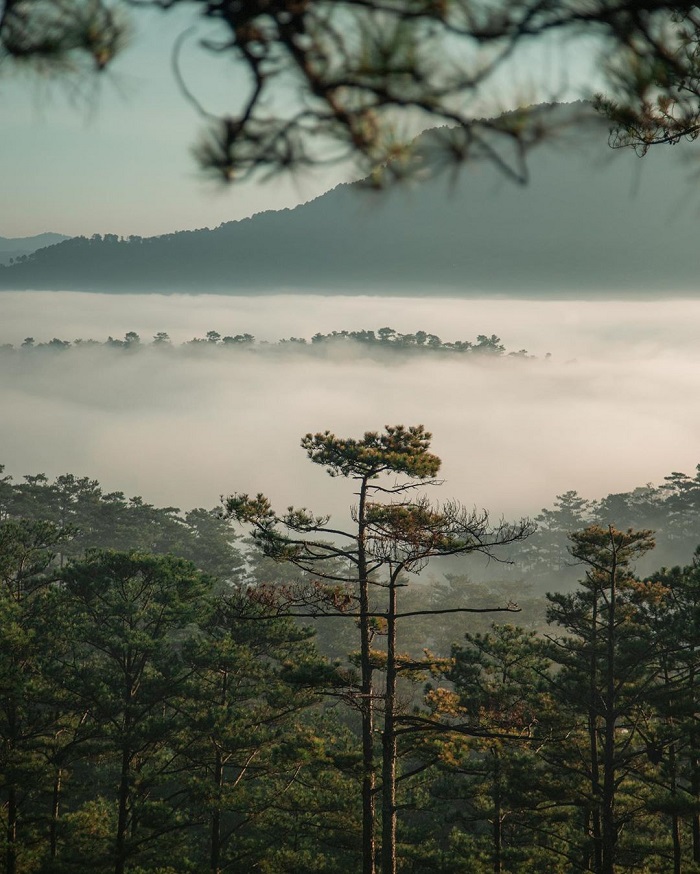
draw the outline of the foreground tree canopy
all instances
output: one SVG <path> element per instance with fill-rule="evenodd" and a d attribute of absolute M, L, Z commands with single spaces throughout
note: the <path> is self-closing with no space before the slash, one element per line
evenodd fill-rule
<path fill-rule="evenodd" d="M 554 33 L 565 39 L 581 36 L 596 37 L 608 88 L 597 104 L 614 123 L 613 145 L 631 145 L 643 152 L 652 145 L 697 136 L 700 120 L 700 13 L 694 3 L 629 0 L 568 0 L 556 4 L 542 0 L 327 0 L 213 3 L 194 0 L 193 17 L 215 22 L 218 27 L 200 42 L 205 50 L 231 57 L 236 88 L 244 93 L 228 115 L 217 118 L 207 107 L 207 95 L 194 95 L 179 70 L 178 53 L 186 32 L 174 50 L 174 68 L 185 96 L 196 106 L 207 127 L 195 151 L 201 167 L 229 181 L 337 161 L 349 161 L 379 185 L 413 172 L 437 169 L 468 158 L 494 161 L 507 175 L 521 182 L 526 179 L 525 153 L 548 132 L 547 113 L 512 113 L 489 119 L 474 119 L 494 79 L 507 63 L 509 76 L 519 77 L 519 48 Z M 121 14 L 104 0 L 6 0 L 0 6 L 0 70 L 12 60 L 52 72 L 83 70 L 85 62 L 100 71 L 118 51 L 128 29 Z M 417 154 L 410 144 L 419 129 L 448 125 Z M 183 0 L 132 0 L 131 7 L 152 6 L 166 11 L 182 4 Z"/>
<path fill-rule="evenodd" d="M 349 439 L 325 431 L 302 438 L 308 458 L 356 494 L 357 506 L 342 527 L 301 508 L 277 513 L 263 496 L 227 498 L 225 513 L 254 533 L 252 541 L 238 541 L 220 513 L 158 509 L 79 477 L 0 479 L 0 869 L 10 874 L 220 874 L 233 870 L 284 874 L 393 871 L 415 874 L 574 874 L 691 874 L 700 868 L 700 751 L 697 722 L 700 657 L 700 549 L 688 562 L 639 576 L 634 566 L 655 548 L 650 531 L 626 526 L 634 504 L 609 495 L 595 514 L 621 513 L 626 527 L 583 521 L 593 508 L 571 491 L 540 518 L 544 527 L 569 529 L 568 574 L 574 561 L 578 581 L 533 603 L 524 576 L 507 591 L 474 583 L 455 563 L 477 552 L 498 558 L 529 533 L 529 525 L 490 524 L 486 514 L 424 498 L 441 466 L 423 426 L 396 426 Z M 698 479 L 677 473 L 668 478 L 663 506 L 685 552 L 691 530 L 697 540 Z M 539 562 L 550 565 L 555 588 L 564 578 L 559 552 L 539 543 Z M 434 558 L 449 563 L 443 578 L 418 578 Z"/>
<path fill-rule="evenodd" d="M 91 69 L 102 70 L 109 64 L 124 45 L 127 30 L 126 19 L 112 5 L 98 0 L 40 0 L 29 2 L 22 0 L 4 0 L 0 7 L 0 72 L 4 71 L 10 62 L 31 67 L 40 73 L 51 74 L 83 73 Z"/>

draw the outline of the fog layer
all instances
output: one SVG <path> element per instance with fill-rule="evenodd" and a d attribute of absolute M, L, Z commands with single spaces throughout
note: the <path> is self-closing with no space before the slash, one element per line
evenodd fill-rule
<path fill-rule="evenodd" d="M 506 514 L 535 513 L 567 488 L 594 497 L 660 480 L 672 470 L 692 471 L 700 459 L 700 410 L 696 401 L 700 387 L 700 302 L 627 303 L 479 301 L 302 297 L 248 298 L 131 296 L 115 298 L 98 295 L 24 292 L 0 295 L 0 343 L 20 344 L 27 335 L 37 340 L 116 337 L 135 330 L 145 343 L 159 330 L 180 341 L 215 330 L 222 334 L 251 333 L 262 341 L 339 330 L 377 329 L 387 325 L 401 332 L 427 331 L 449 341 L 496 333 L 512 352 L 526 347 L 538 360 L 447 358 L 425 354 L 378 361 L 343 355 L 323 361 L 292 355 L 229 355 L 218 349 L 195 355 L 148 350 L 133 355 L 102 348 L 3 355 L 0 376 L 0 460 L 14 476 L 42 471 L 51 476 L 67 472 L 97 477 L 106 489 L 118 489 L 159 504 L 214 506 L 222 493 L 265 491 L 278 505 L 305 504 L 319 511 L 343 512 L 352 501 L 351 488 L 307 462 L 298 440 L 305 432 L 328 429 L 347 437 L 395 423 L 424 424 L 434 433 L 434 449 L 443 459 L 444 484 L 435 497 L 453 497 Z"/>

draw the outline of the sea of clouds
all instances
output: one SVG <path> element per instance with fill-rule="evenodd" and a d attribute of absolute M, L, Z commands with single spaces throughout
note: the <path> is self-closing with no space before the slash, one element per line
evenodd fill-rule
<path fill-rule="evenodd" d="M 344 353 L 321 358 L 295 354 L 226 354 L 228 350 L 167 354 L 154 349 L 134 354 L 99 347 L 59 353 L 4 354 L 0 360 L 0 461 L 11 475 L 75 473 L 97 478 L 107 490 L 120 490 L 160 505 L 215 507 L 222 493 L 263 491 L 280 507 L 294 504 L 342 515 L 353 501 L 352 488 L 309 463 L 298 443 L 304 433 L 328 429 L 342 436 L 357 436 L 393 423 L 423 424 L 434 434 L 433 450 L 442 457 L 444 485 L 434 492 L 437 499 L 454 498 L 510 516 L 536 513 L 568 488 L 592 498 L 659 481 L 674 469 L 692 473 L 700 457 L 700 301 L 621 302 L 470 300 L 357 296 L 268 296 L 104 295 L 63 292 L 0 294 L 0 342 L 19 346 L 28 335 L 36 340 L 120 337 L 135 330 L 146 344 L 160 330 L 179 343 L 214 329 L 223 335 L 249 333 L 262 340 L 389 326 L 404 334 L 423 330 L 450 341 L 497 333 L 510 352 L 526 348 L 536 360 L 417 355 L 379 359 Z"/>

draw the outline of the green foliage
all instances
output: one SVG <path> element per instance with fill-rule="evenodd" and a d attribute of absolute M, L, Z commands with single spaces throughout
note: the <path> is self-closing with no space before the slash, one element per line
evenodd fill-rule
<path fill-rule="evenodd" d="M 0 794 L 5 814 L 4 855 L 7 874 L 13 874 L 22 868 L 32 870 L 35 858 L 31 848 L 36 838 L 35 828 L 26 814 L 51 784 L 54 739 L 69 727 L 49 678 L 49 666 L 63 655 L 63 647 L 53 609 L 51 584 L 56 580 L 53 570 L 55 553 L 71 535 L 51 523 L 15 520 L 0 522 Z"/>
<path fill-rule="evenodd" d="M 123 872 L 129 858 L 136 854 L 159 853 L 162 835 L 174 835 L 188 824 L 178 804 L 173 802 L 173 741 L 181 721 L 176 704 L 184 693 L 189 671 L 181 651 L 204 617 L 213 582 L 183 560 L 168 556 L 92 551 L 81 561 L 70 564 L 61 573 L 62 588 L 56 595 L 71 622 L 70 654 L 64 666 L 64 679 L 73 697 L 75 710 L 84 709 L 107 760 L 112 759 L 118 788 L 114 799 L 118 816 L 112 836 L 115 874 Z"/>
<path fill-rule="evenodd" d="M 551 589 L 561 591 L 574 587 L 578 571 L 568 550 L 570 534 L 592 524 L 604 527 L 611 523 L 620 529 L 653 530 L 656 544 L 652 561 L 640 556 L 639 567 L 643 573 L 650 573 L 660 564 L 671 566 L 683 561 L 687 555 L 695 549 L 700 518 L 700 471 L 695 477 L 674 471 L 658 486 L 648 484 L 624 493 L 610 494 L 598 500 L 585 500 L 573 489 L 555 498 L 552 508 L 546 508 L 535 518 L 538 528 L 534 535 L 526 541 L 514 556 L 519 564 L 527 569 L 529 578 L 541 592 Z"/>
<path fill-rule="evenodd" d="M 329 715 L 314 716 L 317 690 L 337 681 L 336 670 L 316 655 L 311 632 L 273 614 L 243 590 L 223 589 L 184 559 L 142 553 L 92 550 L 58 570 L 53 549 L 64 545 L 69 533 L 50 522 L 14 521 L 0 523 L 0 683 L 3 695 L 0 710 L 0 793 L 9 819 L 2 848 L 8 872 L 59 874 L 99 871 L 197 871 L 211 855 L 214 815 L 219 817 L 219 863 L 283 870 L 316 856 L 324 861 L 317 871 L 350 870 L 354 844 L 351 803 L 358 758 L 354 738 Z M 326 833 L 328 845 L 319 853 L 313 834 Z M 299 835 L 301 811 L 308 834 Z M 275 839 L 285 833 L 284 849 Z"/>
<path fill-rule="evenodd" d="M 604 874 L 619 864 L 638 864 L 649 853 L 642 840 L 646 817 L 638 800 L 644 796 L 645 756 L 649 741 L 661 643 L 657 636 L 650 633 L 649 616 L 663 600 L 664 593 L 658 585 L 637 580 L 631 564 L 655 545 L 650 532 L 591 526 L 571 535 L 571 554 L 584 565 L 586 573 L 578 591 L 569 595 L 551 594 L 548 620 L 565 628 L 570 637 L 553 639 L 546 650 L 560 669 L 552 681 L 562 712 L 559 719 L 567 712 L 573 729 L 555 754 L 556 760 L 581 763 L 568 765 L 573 778 L 571 789 L 591 820 L 587 853 L 595 862 L 594 871 Z"/>
<path fill-rule="evenodd" d="M 384 433 L 366 432 L 360 440 L 339 438 L 329 432 L 306 435 L 301 442 L 310 460 L 325 467 L 330 476 L 343 476 L 358 479 L 375 479 L 383 473 L 402 473 L 414 478 L 423 479 L 434 477 L 438 473 L 441 463 L 438 457 L 428 452 L 432 435 L 421 425 L 406 428 L 402 425 L 387 426 Z"/>
<path fill-rule="evenodd" d="M 58 563 L 63 564 L 69 558 L 80 557 L 89 549 L 140 550 L 151 553 L 170 553 L 191 561 L 200 569 L 223 580 L 233 580 L 239 575 L 243 560 L 234 545 L 234 537 L 228 524 L 221 518 L 218 510 L 193 509 L 183 514 L 175 507 L 157 508 L 137 496 L 127 500 L 122 492 L 105 493 L 96 480 L 69 474 L 59 476 L 52 482 L 43 474 L 25 476 L 22 482 L 14 483 L 10 477 L 0 478 L 0 519 L 43 521 L 54 525 L 66 535 L 55 550 Z"/>
<path fill-rule="evenodd" d="M 4 518 L 0 523 L 0 799 L 4 816 L 0 867 L 9 874 L 67 874 L 225 871 L 359 871 L 362 818 L 359 790 L 368 773 L 358 723 L 365 712 L 359 694 L 363 653 L 347 656 L 357 645 L 357 543 L 342 557 L 332 539 L 306 541 L 309 532 L 322 538 L 325 518 L 291 510 L 277 518 L 268 503 L 240 503 L 266 518 L 300 528 L 285 535 L 304 543 L 300 567 L 318 550 L 319 562 L 306 572 L 250 553 L 245 587 L 226 584 L 174 555 L 96 550 L 71 559 L 79 520 L 87 531 L 103 500 L 99 488 L 67 477 L 56 490 L 39 476 L 18 487 L 0 479 Z M 654 543 L 649 532 L 590 525 L 571 536 L 571 554 L 586 571 L 574 592 L 549 595 L 550 628 L 542 634 L 527 589 L 489 588 L 450 574 L 441 585 L 410 581 L 399 569 L 423 550 L 440 555 L 453 544 L 442 509 L 401 501 L 393 505 L 365 505 L 365 558 L 387 560 L 391 578 L 370 577 L 374 605 L 366 613 L 370 672 L 396 675 L 392 702 L 375 678 L 375 728 L 386 738 L 387 718 L 395 723 L 398 871 L 520 874 L 529 871 L 609 873 L 603 862 L 613 857 L 615 872 L 692 872 L 700 866 L 692 835 L 700 828 L 700 739 L 696 725 L 700 638 L 700 559 L 640 578 L 632 567 Z M 530 629 L 483 624 L 488 614 L 440 613 L 492 607 L 518 596 Z M 197 510 L 202 551 L 217 550 L 221 521 Z M 294 622 L 295 613 L 318 615 L 329 660 L 319 657 L 310 627 Z M 150 531 L 171 530 L 154 507 L 137 516 Z M 574 519 L 586 510 L 571 494 L 562 502 Z M 392 585 L 402 603 L 380 609 Z M 437 635 L 458 640 L 447 657 Z M 40 518 L 14 518 L 21 504 Z M 375 469 L 358 453 L 363 477 Z M 47 519 L 38 512 L 41 495 L 48 498 Z M 390 641 L 391 624 L 399 618 L 400 636 Z"/>

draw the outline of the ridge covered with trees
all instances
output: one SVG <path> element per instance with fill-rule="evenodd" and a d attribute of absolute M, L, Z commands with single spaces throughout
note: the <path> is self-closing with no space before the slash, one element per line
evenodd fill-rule
<path fill-rule="evenodd" d="M 431 178 L 377 195 L 360 184 L 342 185 L 295 209 L 262 213 L 210 229 L 187 230 L 146 238 L 109 233 L 74 238 L 39 250 L 0 269 L 0 289 L 43 289 L 112 292 L 264 294 L 285 292 L 336 294 L 424 294 L 427 287 L 437 295 L 473 296 L 498 294 L 543 298 L 599 295 L 629 297 L 675 293 L 693 297 L 699 265 L 696 222 L 690 213 L 682 222 L 668 223 L 665 210 L 675 213 L 687 196 L 688 172 L 682 149 L 650 152 L 642 166 L 630 152 L 610 153 L 600 123 L 591 120 L 592 110 L 578 107 L 582 120 L 570 123 L 577 110 L 562 104 L 548 114 L 560 120 L 561 136 L 540 146 L 527 159 L 533 185 L 509 185 L 495 166 L 483 167 L 453 179 Z M 420 136 L 427 151 L 439 131 Z"/>

